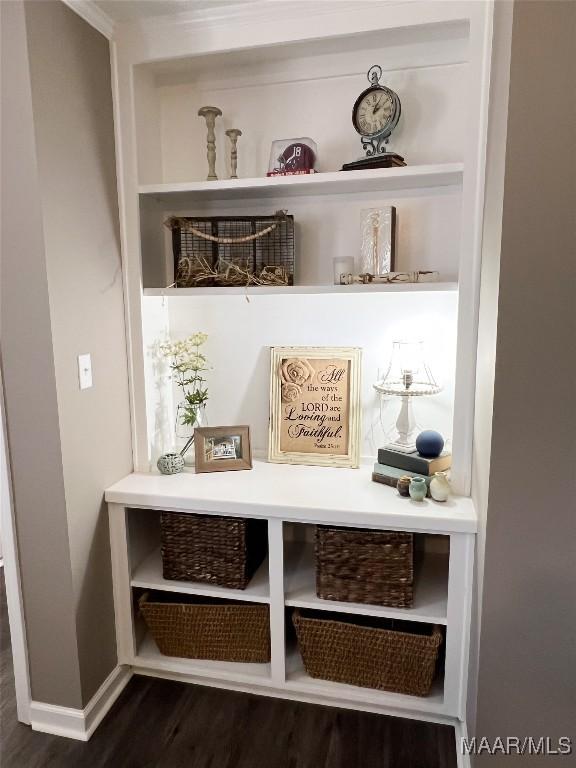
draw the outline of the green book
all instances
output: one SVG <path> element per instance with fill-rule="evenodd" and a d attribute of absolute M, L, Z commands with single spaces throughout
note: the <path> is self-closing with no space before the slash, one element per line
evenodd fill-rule
<path fill-rule="evenodd" d="M 379 464 L 418 474 L 422 476 L 431 476 L 436 472 L 449 470 L 451 464 L 451 453 L 445 452 L 434 458 L 427 458 L 420 456 L 417 452 L 409 453 L 404 453 L 390 449 L 382 448 L 378 450 L 378 460 Z"/>

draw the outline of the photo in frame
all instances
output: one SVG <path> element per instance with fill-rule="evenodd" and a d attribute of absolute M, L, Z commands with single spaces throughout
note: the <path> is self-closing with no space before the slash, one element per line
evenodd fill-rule
<path fill-rule="evenodd" d="M 271 347 L 271 362 L 269 460 L 273 462 L 324 466 L 357 468 L 359 464 L 361 412 L 360 398 L 361 348 L 295 347 Z"/>
<path fill-rule="evenodd" d="M 243 425 L 241 426 L 207 427 L 197 427 L 194 432 L 195 450 L 195 468 L 197 473 L 248 469 L 252 469 L 252 461 L 249 426 Z"/>

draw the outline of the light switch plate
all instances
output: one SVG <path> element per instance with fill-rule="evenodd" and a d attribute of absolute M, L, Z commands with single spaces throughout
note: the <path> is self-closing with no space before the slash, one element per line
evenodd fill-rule
<path fill-rule="evenodd" d="M 78 356 L 78 368 L 80 389 L 86 389 L 93 386 L 92 373 L 91 355 L 89 354 L 83 354 Z"/>

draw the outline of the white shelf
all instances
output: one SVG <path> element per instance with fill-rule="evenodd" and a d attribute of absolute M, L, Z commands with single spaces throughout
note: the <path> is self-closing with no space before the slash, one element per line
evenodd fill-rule
<path fill-rule="evenodd" d="M 195 679 L 209 684 L 224 685 L 228 683 L 251 687 L 240 690 L 252 690 L 269 695 L 316 701 L 320 703 L 349 708 L 349 704 L 356 708 L 371 711 L 386 710 L 411 712 L 415 711 L 436 714 L 442 713 L 444 708 L 443 685 L 441 678 L 435 681 L 429 696 L 419 697 L 371 689 L 312 678 L 304 669 L 302 660 L 297 647 L 290 647 L 286 659 L 286 680 L 282 683 L 273 681 L 271 677 L 271 664 L 265 664 L 200 660 L 164 656 L 159 651 L 152 637 L 148 634 L 143 639 L 133 663 L 136 673 L 151 674 L 155 676 L 171 676 L 177 679 Z"/>
<path fill-rule="evenodd" d="M 477 519 L 472 500 L 468 497 L 453 496 L 447 502 L 438 503 L 428 499 L 418 502 L 399 496 L 396 490 L 371 480 L 372 465 L 364 465 L 359 469 L 348 469 L 276 464 L 256 460 L 252 471 L 195 474 L 191 469 L 175 475 L 162 475 L 158 473 L 133 473 L 107 489 L 105 495 L 106 501 L 130 507 L 147 508 L 257 517 L 316 523 L 328 523 L 436 533 L 475 533 L 477 528 Z"/>
<path fill-rule="evenodd" d="M 425 189 L 449 186 L 461 186 L 463 177 L 463 163 L 445 163 L 395 168 L 328 172 L 311 175 L 266 177 L 165 184 L 141 185 L 138 190 L 140 195 L 153 197 L 171 209 L 180 210 L 200 201 L 214 201 L 260 199 L 313 195 L 351 194 Z"/>
<path fill-rule="evenodd" d="M 242 601 L 264 603 L 270 603 L 269 591 L 268 558 L 265 559 L 256 572 L 245 590 L 236 590 L 203 583 L 171 580 L 165 580 L 162 575 L 162 565 L 160 549 L 156 549 L 136 568 L 131 580 L 131 586 L 142 588 L 197 595 Z"/>
<path fill-rule="evenodd" d="M 377 706 L 391 706 L 398 709 L 435 713 L 442 710 L 444 702 L 443 682 L 441 678 L 437 678 L 434 682 L 430 694 L 426 697 L 421 697 L 383 691 L 313 678 L 305 670 L 301 656 L 297 648 L 293 647 L 288 650 L 286 661 L 286 688 L 326 697 L 332 697 L 356 703 L 364 703 Z"/>
<path fill-rule="evenodd" d="M 270 664 L 215 661 L 171 657 L 161 654 L 151 635 L 146 634 L 141 643 L 137 655 L 134 660 L 134 666 L 142 668 L 184 675 L 188 675 L 241 682 L 262 682 L 270 679 Z"/>
<path fill-rule="evenodd" d="M 416 572 L 416 580 L 414 590 L 414 603 L 412 608 L 402 609 L 321 599 L 316 594 L 314 551 L 312 544 L 293 542 L 286 547 L 285 562 L 285 605 L 311 609 L 372 616 L 436 624 L 447 624 L 448 555 L 426 553 L 420 568 Z"/>
<path fill-rule="evenodd" d="M 439 292 L 453 292 L 458 290 L 458 282 L 422 282 L 416 283 L 332 285 L 259 286 L 237 287 L 161 288 L 147 288 L 143 290 L 144 296 L 209 296 L 213 295 L 224 296 L 264 295 L 273 294 L 287 295 L 310 294 L 334 294 L 341 295 L 363 293 Z"/>

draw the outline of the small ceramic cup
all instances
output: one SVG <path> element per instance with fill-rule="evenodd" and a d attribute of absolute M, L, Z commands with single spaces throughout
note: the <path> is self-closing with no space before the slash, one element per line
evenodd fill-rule
<path fill-rule="evenodd" d="M 415 477 L 411 479 L 409 487 L 409 494 L 412 499 L 419 502 L 423 501 L 427 494 L 427 487 L 426 480 L 421 477 Z"/>
<path fill-rule="evenodd" d="M 404 497 L 409 497 L 409 488 L 412 477 L 408 475 L 404 475 L 399 478 L 397 482 L 397 489 L 399 494 Z"/>
<path fill-rule="evenodd" d="M 450 487 L 446 472 L 436 472 L 432 478 L 430 484 L 430 494 L 433 499 L 438 502 L 445 502 L 448 498 L 450 494 Z"/>
<path fill-rule="evenodd" d="M 180 453 L 168 453 L 161 456 L 160 457 L 157 462 L 157 467 L 162 474 L 170 475 L 182 472 L 184 468 L 184 459 Z"/>

